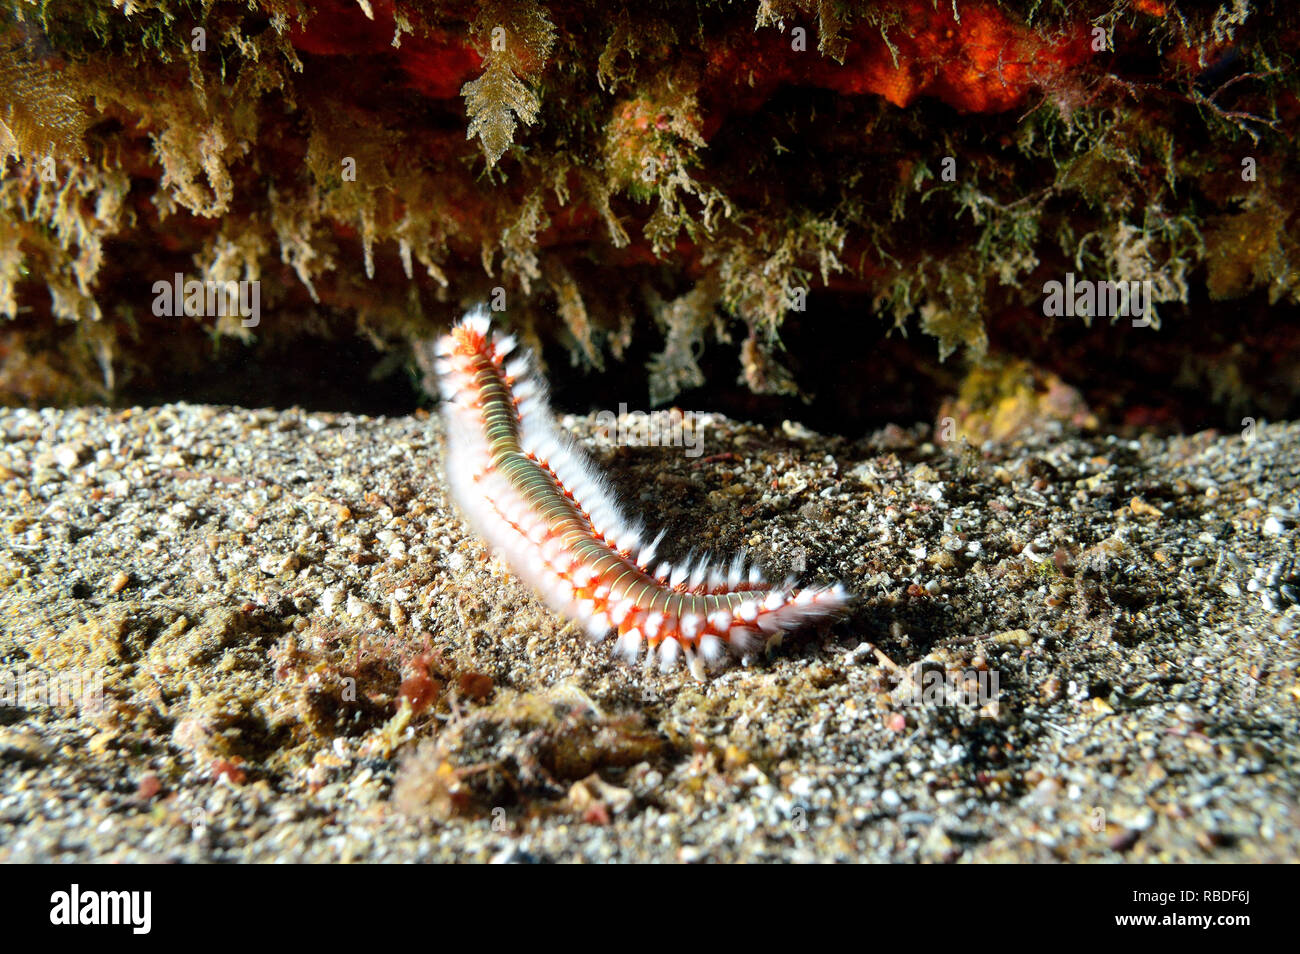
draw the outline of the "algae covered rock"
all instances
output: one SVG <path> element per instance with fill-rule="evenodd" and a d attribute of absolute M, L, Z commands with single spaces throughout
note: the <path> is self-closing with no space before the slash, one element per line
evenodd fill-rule
<path fill-rule="evenodd" d="M 1300 387 L 1286 317 L 1297 304 L 1293 125 L 1298 81 L 1291 54 L 1300 20 L 1288 4 L 1081 0 L 1065 3 L 903 0 L 858 5 L 809 0 L 722 4 L 700 0 L 628 7 L 590 2 L 397 3 L 392 0 L 101 4 L 7 0 L 0 40 L 0 399 L 14 404 L 178 398 L 348 405 L 380 388 L 413 402 L 410 350 L 474 301 L 487 301 L 555 361 L 567 351 L 576 367 L 557 374 L 617 373 L 644 403 L 729 401 L 756 414 L 838 394 L 835 410 L 857 424 L 884 415 L 882 391 L 861 390 L 862 371 L 843 355 L 876 350 L 890 331 L 911 332 L 908 348 L 889 352 L 901 376 L 956 391 L 957 379 L 937 362 L 1029 359 L 1102 406 L 1133 404 L 1135 367 L 1178 391 L 1160 413 L 1207 393 L 1221 417 L 1245 407 L 1276 415 L 1293 412 Z M 1149 292 L 1138 330 L 1122 314 L 1047 314 L 1044 287 L 1070 271 L 1090 281 L 1139 283 Z M 923 386 L 902 413 L 934 413 L 939 399 Z"/>

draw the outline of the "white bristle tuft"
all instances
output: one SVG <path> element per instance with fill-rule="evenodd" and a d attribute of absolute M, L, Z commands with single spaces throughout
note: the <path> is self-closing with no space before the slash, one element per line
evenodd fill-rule
<path fill-rule="evenodd" d="M 616 642 L 614 652 L 628 663 L 634 663 L 641 649 L 642 635 L 638 629 L 633 628 L 620 636 Z"/>
<path fill-rule="evenodd" d="M 541 551 L 541 558 L 548 564 L 554 564 L 556 560 L 563 548 L 563 541 L 558 537 L 551 537 L 542 544 Z"/>
<path fill-rule="evenodd" d="M 743 656 L 752 653 L 763 643 L 754 631 L 744 627 L 732 627 L 728 633 L 728 640 L 733 650 L 738 654 Z"/>
<path fill-rule="evenodd" d="M 722 639 L 712 634 L 705 634 L 700 640 L 700 651 L 703 658 L 710 663 L 719 661 L 725 654 L 725 645 Z"/>
<path fill-rule="evenodd" d="M 661 530 L 639 555 L 637 559 L 638 565 L 644 568 L 650 564 L 654 557 L 659 545 L 665 536 L 666 530 Z"/>
<path fill-rule="evenodd" d="M 744 578 L 745 569 L 744 562 L 744 552 L 743 550 L 735 555 L 728 570 L 727 579 L 727 583 L 730 588 L 734 589 L 740 585 Z"/>
<path fill-rule="evenodd" d="M 587 622 L 585 626 L 586 634 L 592 642 L 600 642 L 607 638 L 612 629 L 609 618 L 604 612 L 594 614 Z"/>
<path fill-rule="evenodd" d="M 703 661 L 690 647 L 685 647 L 684 650 L 688 668 L 693 678 L 700 682 L 706 681 L 706 672 Z"/>
<path fill-rule="evenodd" d="M 621 625 L 625 620 L 634 607 L 635 603 L 631 598 L 624 598 L 615 604 L 609 611 L 609 615 L 612 622 L 616 625 Z"/>
<path fill-rule="evenodd" d="M 669 638 L 664 640 L 659 646 L 659 656 L 660 660 L 659 667 L 661 673 L 670 673 L 677 663 L 681 647 L 676 639 Z"/>

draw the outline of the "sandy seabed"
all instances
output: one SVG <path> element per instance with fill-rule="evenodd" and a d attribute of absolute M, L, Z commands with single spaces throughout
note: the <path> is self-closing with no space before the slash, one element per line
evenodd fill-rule
<path fill-rule="evenodd" d="M 666 555 L 745 548 L 775 572 L 817 582 L 840 579 L 858 595 L 850 616 L 699 682 L 622 665 L 545 608 L 469 535 L 443 493 L 439 423 L 426 415 L 392 419 L 174 404 L 145 410 L 0 410 L 0 861 L 818 861 L 1294 861 L 1300 841 L 1300 620 L 1295 537 L 1300 505 L 1300 425 L 1263 425 L 1252 433 L 1133 440 L 1048 427 L 1016 443 L 982 451 L 891 427 L 858 442 L 701 416 L 702 455 L 676 448 L 616 446 L 594 416 L 565 421 L 649 527 L 667 526 Z"/>

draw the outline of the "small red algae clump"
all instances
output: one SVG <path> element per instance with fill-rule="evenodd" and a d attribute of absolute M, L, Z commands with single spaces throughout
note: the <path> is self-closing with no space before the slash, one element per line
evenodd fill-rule
<path fill-rule="evenodd" d="M 458 682 L 458 687 L 461 695 L 478 702 L 486 701 L 491 695 L 495 687 L 493 679 L 485 674 L 474 672 L 468 672 L 460 675 Z"/>
<path fill-rule="evenodd" d="M 933 96 L 966 113 L 1002 112 L 1021 105 L 1032 90 L 1047 85 L 1092 56 L 1089 30 L 1083 24 L 1051 40 L 988 3 L 962 4 L 959 21 L 949 7 L 932 5 L 928 0 L 915 0 L 895 7 L 899 22 L 885 28 L 864 21 L 853 30 L 842 65 L 812 50 L 793 51 L 791 34 L 765 30 L 746 44 L 723 47 L 709 56 L 709 71 L 715 79 L 728 74 L 747 85 L 738 95 L 716 100 L 740 111 L 756 109 L 780 85 L 818 86 L 846 94 L 879 94 L 898 107 L 906 107 L 921 96 Z M 716 116 L 706 126 L 706 137 L 721 124 Z"/>
<path fill-rule="evenodd" d="M 424 654 L 412 660 L 408 665 L 408 673 L 402 681 L 399 688 L 399 696 L 407 700 L 413 712 L 419 714 L 429 707 L 442 693 L 442 682 L 430 676 L 430 667 L 434 660 L 433 654 Z"/>
<path fill-rule="evenodd" d="M 143 776 L 140 780 L 138 784 L 136 795 L 139 799 L 146 801 L 153 799 L 161 792 L 163 787 L 161 781 L 155 773 L 150 772 Z"/>
<path fill-rule="evenodd" d="M 933 96 L 964 112 L 997 112 L 1018 107 L 1029 93 L 1090 57 L 1090 33 L 1084 24 L 1051 40 L 987 2 L 962 5 L 959 20 L 948 7 L 936 7 L 927 0 L 911 0 L 894 8 L 898 22 L 885 27 L 863 21 L 853 30 L 842 65 L 814 50 L 793 51 L 790 34 L 765 29 L 732 43 L 723 43 L 706 54 L 707 89 L 727 111 L 752 112 L 781 85 L 817 86 L 848 94 L 876 93 L 902 108 L 924 95 Z M 310 21 L 291 30 L 292 45 L 306 53 L 329 56 L 390 54 L 406 75 L 410 87 L 432 99 L 452 99 L 459 96 L 464 83 L 483 72 L 482 58 L 462 34 L 434 28 L 392 43 L 398 29 L 392 0 L 374 0 L 368 17 L 357 4 L 343 0 L 329 0 L 316 6 Z M 1164 5 L 1147 0 L 1138 7 L 1151 15 L 1163 15 Z M 722 121 L 720 115 L 705 125 L 706 140 Z"/>
<path fill-rule="evenodd" d="M 449 99 L 459 96 L 464 83 L 482 72 L 482 59 L 475 50 L 448 37 L 431 37 L 418 40 L 406 39 L 399 53 L 399 60 L 411 87 L 426 97 L 437 99 Z"/>
<path fill-rule="evenodd" d="M 214 759 L 210 767 L 211 778 L 215 782 L 223 778 L 236 785 L 243 785 L 247 779 L 246 773 L 243 768 L 243 760 L 236 757 L 232 759 L 220 758 Z"/>
<path fill-rule="evenodd" d="M 393 42 L 398 29 L 392 0 L 375 0 L 370 7 L 371 16 L 367 16 L 358 4 L 349 0 L 329 0 L 314 5 L 311 20 L 304 26 L 294 26 L 289 35 L 294 48 L 310 54 L 333 56 L 390 54 L 405 73 L 410 87 L 426 97 L 437 99 L 452 99 L 459 96 L 463 84 L 482 72 L 482 58 L 466 41 L 464 34 L 432 29 L 424 35 L 403 35 L 399 46 Z"/>

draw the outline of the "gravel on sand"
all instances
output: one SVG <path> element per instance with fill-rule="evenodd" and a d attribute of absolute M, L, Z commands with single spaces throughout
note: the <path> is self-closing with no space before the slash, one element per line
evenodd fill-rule
<path fill-rule="evenodd" d="M 1300 507 L 1300 425 L 1263 424 L 1249 433 L 1131 439 L 1046 426 L 1016 443 L 983 449 L 934 441 L 928 428 L 888 428 L 859 441 L 697 415 L 704 450 L 622 445 L 592 416 L 564 420 L 651 529 L 666 526 L 665 556 L 745 548 L 774 571 L 814 582 L 840 579 L 858 596 L 849 616 L 699 682 L 625 666 L 538 603 L 465 529 L 442 491 L 439 422 L 423 413 L 400 419 L 172 404 L 150 409 L 0 410 L 0 861 L 814 861 L 1294 861 L 1300 846 L 1300 573 L 1295 544 Z"/>

